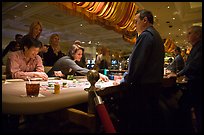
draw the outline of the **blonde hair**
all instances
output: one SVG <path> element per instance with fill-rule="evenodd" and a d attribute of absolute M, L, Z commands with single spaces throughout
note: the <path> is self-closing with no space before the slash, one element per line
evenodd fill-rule
<path fill-rule="evenodd" d="M 52 40 L 54 37 L 58 37 L 59 39 L 59 35 L 57 34 L 52 34 L 50 37 L 49 42 L 50 46 L 52 44 Z"/>
<path fill-rule="evenodd" d="M 34 21 L 30 26 L 29 33 L 28 34 L 33 37 L 33 32 L 35 27 L 38 25 L 41 27 L 41 31 L 36 37 L 37 40 L 40 36 L 42 31 L 42 25 L 40 21 Z"/>

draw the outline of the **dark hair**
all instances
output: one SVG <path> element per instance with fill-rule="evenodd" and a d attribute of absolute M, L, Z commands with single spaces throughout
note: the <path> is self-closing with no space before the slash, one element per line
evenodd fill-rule
<path fill-rule="evenodd" d="M 20 36 L 22 39 L 23 35 L 19 34 L 16 34 L 15 36 L 15 40 L 17 40 Z"/>
<path fill-rule="evenodd" d="M 181 51 L 180 47 L 177 46 L 175 49 L 177 51 L 180 53 L 181 53 Z"/>
<path fill-rule="evenodd" d="M 79 50 L 82 50 L 84 53 L 84 48 L 81 46 L 77 44 L 73 44 L 69 50 L 68 52 L 68 56 L 69 56 L 73 59 L 75 58 L 73 57 L 75 53 Z"/>
<path fill-rule="evenodd" d="M 41 48 L 42 44 L 40 41 L 30 37 L 26 37 L 28 38 L 24 38 L 22 41 L 23 50 L 24 50 L 25 45 L 28 49 L 32 47 L 39 48 Z"/>
<path fill-rule="evenodd" d="M 74 43 L 75 44 L 81 45 L 81 41 L 79 40 L 75 40 Z"/>
<path fill-rule="evenodd" d="M 50 45 L 46 44 L 44 44 L 44 46 L 49 48 Z"/>
<path fill-rule="evenodd" d="M 136 14 L 139 14 L 140 12 L 140 17 L 141 21 L 144 17 L 147 17 L 148 21 L 152 24 L 154 23 L 153 15 L 152 12 L 144 9 L 140 10 L 137 10 Z"/>

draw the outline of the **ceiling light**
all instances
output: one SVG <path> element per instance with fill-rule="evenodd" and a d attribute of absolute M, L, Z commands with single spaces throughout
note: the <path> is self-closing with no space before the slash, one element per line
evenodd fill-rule
<path fill-rule="evenodd" d="M 173 17 L 172 19 L 174 20 L 177 19 Z"/>
<path fill-rule="evenodd" d="M 25 5 L 25 9 L 26 8 L 29 6 Z"/>
<path fill-rule="evenodd" d="M 158 16 L 155 15 L 154 17 L 156 18 Z"/>
<path fill-rule="evenodd" d="M 170 7 L 171 6 L 167 6 L 168 10 Z"/>
<path fill-rule="evenodd" d="M 182 29 L 179 28 L 178 30 L 180 31 Z"/>
<path fill-rule="evenodd" d="M 84 24 L 80 24 L 81 28 L 83 25 Z"/>
<path fill-rule="evenodd" d="M 171 34 L 170 32 L 169 35 Z"/>

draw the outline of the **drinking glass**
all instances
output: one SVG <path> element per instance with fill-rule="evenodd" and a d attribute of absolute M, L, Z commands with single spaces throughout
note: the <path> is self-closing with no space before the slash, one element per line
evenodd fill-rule
<path fill-rule="evenodd" d="M 37 97 L 39 93 L 40 85 L 40 83 L 32 83 L 28 82 L 27 84 L 26 82 L 26 92 L 27 96 L 33 97 Z"/>

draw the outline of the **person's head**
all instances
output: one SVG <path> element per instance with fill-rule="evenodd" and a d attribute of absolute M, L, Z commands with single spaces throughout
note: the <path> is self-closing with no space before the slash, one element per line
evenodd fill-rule
<path fill-rule="evenodd" d="M 59 35 L 57 34 L 52 34 L 50 37 L 49 44 L 52 45 L 56 45 L 54 46 L 59 45 Z"/>
<path fill-rule="evenodd" d="M 40 52 L 44 53 L 48 52 L 49 45 L 45 44 L 43 44 L 40 49 Z"/>
<path fill-rule="evenodd" d="M 168 60 L 168 61 L 170 64 L 173 60 L 174 59 L 170 57 Z"/>
<path fill-rule="evenodd" d="M 29 35 L 35 39 L 38 39 L 39 38 L 42 31 L 42 24 L 38 21 L 34 21 L 30 26 Z"/>
<path fill-rule="evenodd" d="M 108 48 L 103 46 L 101 49 L 101 54 L 104 55 L 104 56 L 109 54 L 109 49 Z"/>
<path fill-rule="evenodd" d="M 23 41 L 22 39 L 23 50 L 25 54 L 25 56 L 29 58 L 33 58 L 38 54 L 40 49 L 42 45 L 43 44 L 39 41 L 33 38 L 29 38 L 31 37 L 27 38 L 26 37 Z"/>
<path fill-rule="evenodd" d="M 75 44 L 81 45 L 81 41 L 79 40 L 75 40 L 74 43 Z"/>
<path fill-rule="evenodd" d="M 19 43 L 20 43 L 23 36 L 24 35 L 18 34 L 16 34 L 15 37 L 16 42 Z"/>
<path fill-rule="evenodd" d="M 200 26 L 190 26 L 192 27 L 188 28 L 187 33 L 187 39 L 190 44 L 194 46 L 198 41 L 202 40 L 202 27 Z"/>
<path fill-rule="evenodd" d="M 174 51 L 175 54 L 178 55 L 176 54 L 181 54 L 181 50 L 180 47 L 177 46 Z"/>
<path fill-rule="evenodd" d="M 69 50 L 68 52 L 68 56 L 70 56 L 72 60 L 73 58 L 74 62 L 76 59 L 76 61 L 80 61 L 82 57 L 84 49 L 83 47 L 77 44 L 73 44 Z"/>
<path fill-rule="evenodd" d="M 152 25 L 153 25 L 154 21 L 153 19 L 153 15 L 150 11 L 143 9 L 144 10 L 139 10 L 136 12 L 134 20 L 135 20 L 135 24 L 137 33 L 140 34 L 148 27 Z"/>
<path fill-rule="evenodd" d="M 20 47 L 19 43 L 15 41 L 12 41 L 8 44 L 10 45 L 10 49 L 8 50 L 12 51 L 16 51 L 20 49 Z"/>

